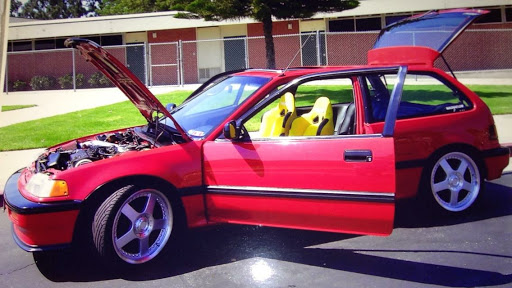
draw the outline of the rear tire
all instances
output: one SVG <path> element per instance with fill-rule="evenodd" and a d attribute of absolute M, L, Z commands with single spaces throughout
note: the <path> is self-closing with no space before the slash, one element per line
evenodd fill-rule
<path fill-rule="evenodd" d="M 92 233 L 94 245 L 101 258 L 113 264 L 141 264 L 151 260 L 160 254 L 168 242 L 173 230 L 174 216 L 171 204 L 166 196 L 161 192 L 153 188 L 142 188 L 132 185 L 128 185 L 118 190 L 108 197 L 100 206 L 95 213 L 92 225 Z"/>
<path fill-rule="evenodd" d="M 444 154 L 433 161 L 428 167 L 426 177 L 428 187 L 427 190 L 433 204 L 441 211 L 452 213 L 457 213 L 467 211 L 476 201 L 483 187 L 483 177 L 477 161 L 467 154 L 463 152 L 456 151 Z"/>

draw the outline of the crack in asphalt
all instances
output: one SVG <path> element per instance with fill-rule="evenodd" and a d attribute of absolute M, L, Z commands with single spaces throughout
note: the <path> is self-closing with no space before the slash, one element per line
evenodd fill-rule
<path fill-rule="evenodd" d="M 35 265 L 35 263 L 30 263 L 32 264 L 29 264 L 23 267 L 19 268 L 16 269 L 6 273 L 0 273 L 0 276 L 6 276 L 11 274 L 25 269 L 33 265 Z"/>

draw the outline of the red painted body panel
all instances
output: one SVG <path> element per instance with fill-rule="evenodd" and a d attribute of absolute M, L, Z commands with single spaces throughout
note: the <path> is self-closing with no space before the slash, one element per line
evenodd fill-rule
<path fill-rule="evenodd" d="M 487 167 L 487 175 L 486 179 L 491 180 L 495 179 L 500 178 L 502 174 L 504 169 L 508 166 L 510 160 L 506 157 L 502 156 L 498 156 L 494 157 L 489 157 L 484 159 L 485 166 Z"/>
<path fill-rule="evenodd" d="M 153 176 L 164 180 L 178 188 L 202 185 L 201 172 L 201 141 L 193 141 L 184 144 L 174 145 L 159 148 L 145 151 L 129 152 L 107 159 L 89 165 L 85 165 L 64 171 L 54 171 L 53 179 L 64 180 L 68 185 L 69 191 L 72 191 L 69 196 L 56 198 L 35 198 L 25 191 L 24 186 L 24 182 L 20 182 L 19 188 L 25 198 L 37 202 L 50 202 L 58 200 L 82 200 L 87 198 L 93 191 L 109 182 L 126 177 L 143 176 Z M 30 173 L 24 170 L 23 174 Z M 28 182 L 29 177 L 25 178 Z"/>
<path fill-rule="evenodd" d="M 418 191 L 422 173 L 423 171 L 423 167 L 417 167 L 413 168 L 405 169 L 400 169 L 396 171 L 396 181 L 397 185 L 396 190 L 396 199 L 412 198 L 416 195 Z"/>
<path fill-rule="evenodd" d="M 435 73 L 450 82 L 465 94 L 473 104 L 473 109 L 468 111 L 446 114 L 397 120 L 395 130 L 395 142 L 396 162 L 419 160 L 427 160 L 432 154 L 440 149 L 449 145 L 460 144 L 468 145 L 479 151 L 494 149 L 500 147 L 499 141 L 490 139 L 489 134 L 489 127 L 494 124 L 491 112 L 479 97 L 462 84 L 439 69 L 433 68 L 424 68 L 420 70 L 411 69 L 411 72 L 420 71 L 427 71 Z M 397 199 L 414 197 L 418 191 L 423 168 L 397 169 L 397 188 L 396 195 Z M 494 157 L 487 159 L 481 159 L 486 163 L 487 179 L 491 180 L 500 177 L 503 170 L 508 164 L 508 157 Z M 364 124 L 364 133 L 382 133 L 384 122 Z"/>
<path fill-rule="evenodd" d="M 9 209 L 8 211 L 9 218 L 13 224 L 14 232 L 21 241 L 30 246 L 42 246 L 64 244 L 72 243 L 71 242 L 73 235 L 75 224 L 79 211 L 69 211 L 50 213 L 25 215 L 16 213 Z"/>
<path fill-rule="evenodd" d="M 373 137 L 354 137 L 327 139 L 285 139 L 244 142 L 239 143 L 228 141 L 207 142 L 204 146 L 205 182 L 207 186 L 222 186 L 237 187 L 243 191 L 245 186 L 255 190 L 269 188 L 283 188 L 292 190 L 286 198 L 266 195 L 239 195 L 207 194 L 207 212 L 210 220 L 220 222 L 254 224 L 283 227 L 352 233 L 391 234 L 394 212 L 394 203 L 387 203 L 366 201 L 362 199 L 322 199 L 314 198 L 306 199 L 297 197 L 295 189 L 310 189 L 319 193 L 360 192 L 373 196 L 381 194 L 394 194 L 395 188 L 393 138 Z M 348 162 L 344 160 L 344 153 L 350 150 L 371 150 L 373 158 L 371 162 Z"/>
<path fill-rule="evenodd" d="M 202 193 L 197 195 L 188 196 L 184 196 L 181 198 L 186 214 L 188 228 L 193 228 L 205 226 L 208 224 L 206 217 L 206 212 L 204 206 L 205 201 Z"/>
<path fill-rule="evenodd" d="M 234 195 L 215 195 L 209 194 L 207 197 L 209 220 L 224 223 L 248 224 L 311 230 L 360 234 L 383 235 L 389 235 L 393 230 L 394 203 L 378 203 L 346 201 L 297 199 L 281 198 L 249 197 Z"/>
<path fill-rule="evenodd" d="M 421 66 L 432 67 L 435 60 L 440 56 L 439 52 L 427 47 L 400 46 L 402 47 L 390 47 L 374 49 L 368 51 L 368 65 L 394 65 L 398 64 L 407 65 L 411 68 L 415 66 Z"/>
<path fill-rule="evenodd" d="M 205 163 L 205 185 L 222 185 L 310 189 L 356 191 L 394 193 L 395 183 L 394 179 L 393 142 L 392 138 L 377 137 L 371 138 L 357 138 L 319 139 L 314 142 L 310 139 L 257 141 L 236 143 L 229 141 L 208 142 L 204 144 Z M 344 151 L 354 149 L 363 150 L 367 149 L 373 151 L 373 162 L 344 162 Z"/>

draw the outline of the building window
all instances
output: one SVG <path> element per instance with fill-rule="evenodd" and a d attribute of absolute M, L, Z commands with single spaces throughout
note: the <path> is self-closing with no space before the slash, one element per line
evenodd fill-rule
<path fill-rule="evenodd" d="M 512 8 L 506 8 L 506 22 L 512 22 Z"/>
<path fill-rule="evenodd" d="M 35 40 L 35 50 L 40 50 L 55 49 L 55 39 L 47 39 L 43 40 Z"/>
<path fill-rule="evenodd" d="M 377 31 L 381 30 L 381 17 L 372 17 L 370 18 L 344 19 L 334 20 L 329 21 L 329 32 L 343 32 L 366 31 Z"/>
<path fill-rule="evenodd" d="M 123 45 L 122 35 L 107 35 L 105 36 L 92 36 L 80 37 L 82 38 L 90 40 L 102 46 L 106 46 Z"/>
<path fill-rule="evenodd" d="M 356 31 L 380 31 L 382 27 L 381 26 L 381 18 L 379 17 L 373 17 L 371 18 L 360 18 L 356 19 Z"/>
<path fill-rule="evenodd" d="M 19 42 L 14 42 L 12 43 L 13 45 L 12 51 L 27 51 L 32 50 L 32 41 L 17 41 Z"/>
<path fill-rule="evenodd" d="M 123 43 L 122 35 L 110 35 L 106 36 L 101 36 L 101 45 L 104 46 L 109 46 L 122 45 Z"/>
<path fill-rule="evenodd" d="M 90 36 L 88 37 L 84 37 L 82 38 L 90 40 L 98 44 L 99 45 L 101 45 L 101 40 L 100 36 Z"/>
<path fill-rule="evenodd" d="M 64 43 L 67 38 L 59 38 L 55 39 L 55 45 L 56 49 L 61 49 L 66 48 L 68 47 L 65 47 Z"/>
<path fill-rule="evenodd" d="M 333 20 L 329 21 L 329 31 L 332 32 L 351 32 L 355 31 L 355 23 L 354 19 L 344 19 L 342 20 Z"/>
<path fill-rule="evenodd" d="M 486 23 L 498 23 L 502 22 L 501 15 L 501 9 L 497 8 L 498 9 L 486 9 L 490 11 L 490 13 L 484 15 L 476 20 L 475 23 L 479 24 Z"/>
<path fill-rule="evenodd" d="M 386 26 L 388 26 L 392 24 L 402 20 L 406 18 L 412 16 L 410 15 L 395 15 L 391 16 L 386 16 L 385 19 Z"/>

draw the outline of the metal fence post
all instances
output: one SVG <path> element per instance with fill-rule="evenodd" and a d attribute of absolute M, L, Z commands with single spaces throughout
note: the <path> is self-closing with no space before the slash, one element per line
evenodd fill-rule
<path fill-rule="evenodd" d="M 320 32 L 318 29 L 316 32 L 316 50 L 317 62 L 317 66 L 321 66 L 321 54 L 320 37 Z"/>
<path fill-rule="evenodd" d="M 76 91 L 76 73 L 75 56 L 75 51 L 73 50 L 71 50 L 72 56 L 72 65 L 73 81 L 73 89 L 75 93 Z"/>
<path fill-rule="evenodd" d="M 329 55 L 328 50 L 329 52 L 328 42 L 328 38 L 329 34 L 325 31 L 323 33 L 324 37 L 325 53 L 326 54 L 325 57 L 325 65 L 329 65 Z"/>
<path fill-rule="evenodd" d="M 179 73 L 178 84 L 182 86 L 184 86 L 185 82 L 184 80 L 183 57 L 183 44 L 182 40 L 179 40 L 178 43 L 178 67 Z"/>
<path fill-rule="evenodd" d="M 8 60 L 9 56 L 7 52 L 6 54 L 7 54 L 5 58 L 5 90 L 7 95 L 9 91 L 8 90 L 8 78 L 9 80 L 8 75 L 9 70 L 8 67 Z"/>
<path fill-rule="evenodd" d="M 150 80 L 149 84 L 151 88 L 153 85 L 153 77 L 152 56 L 152 43 L 149 43 L 149 82 Z"/>
<path fill-rule="evenodd" d="M 249 68 L 250 67 L 249 64 L 249 55 L 248 44 L 248 40 L 247 36 L 245 37 L 244 37 L 245 53 L 245 68 Z"/>
<path fill-rule="evenodd" d="M 144 46 L 143 47 L 143 51 L 144 59 L 143 57 L 144 65 L 144 77 L 145 83 L 144 83 L 147 87 L 148 83 L 148 67 L 147 63 L 146 44 L 144 43 L 140 45 Z"/>

